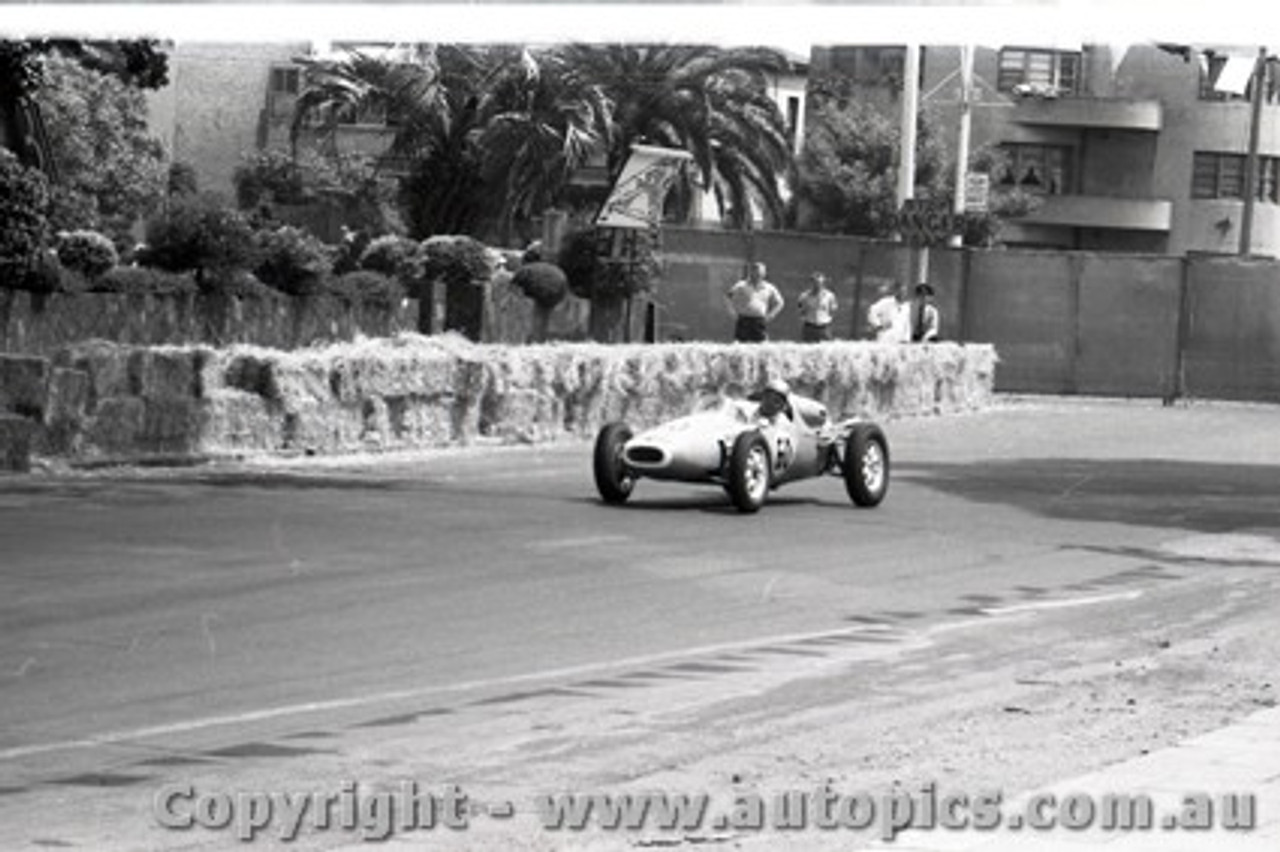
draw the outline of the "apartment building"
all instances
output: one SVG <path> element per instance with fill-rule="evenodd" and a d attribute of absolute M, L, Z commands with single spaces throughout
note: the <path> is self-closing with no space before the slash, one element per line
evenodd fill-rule
<path fill-rule="evenodd" d="M 290 127 L 303 80 L 300 59 L 329 51 L 331 44 L 301 41 L 290 43 L 180 43 L 169 49 L 170 85 L 150 95 L 150 123 L 155 134 L 163 140 L 174 161 L 187 163 L 195 169 L 200 189 L 230 195 L 234 194 L 233 174 L 246 156 L 265 150 L 288 150 L 290 143 Z M 359 116 L 340 127 L 336 143 L 343 152 L 381 154 L 390 142 L 390 131 L 378 116 Z"/>
<path fill-rule="evenodd" d="M 1245 215 L 1245 165 L 1250 139 L 1252 80 L 1258 48 L 1190 47 L 1181 53 L 1154 45 L 1084 45 L 1045 47 L 1026 45 L 976 48 L 974 55 L 971 146 L 999 145 L 1011 165 L 992 180 L 997 185 L 1020 187 L 1039 196 L 1035 212 L 1009 226 L 1002 236 L 1010 244 L 1106 251 L 1148 252 L 1177 255 L 1239 252 Z M 1276 171 L 1280 162 L 1280 113 L 1275 66 L 1266 62 L 1259 123 L 1258 170 L 1249 243 L 1254 255 L 1280 256 L 1280 199 Z M 891 88 L 901 85 L 902 47 L 838 47 L 814 51 L 814 71 L 849 74 L 890 109 L 898 108 Z M 921 102 L 938 112 L 945 128 L 957 127 L 960 104 L 960 48 L 927 46 L 921 60 Z"/>

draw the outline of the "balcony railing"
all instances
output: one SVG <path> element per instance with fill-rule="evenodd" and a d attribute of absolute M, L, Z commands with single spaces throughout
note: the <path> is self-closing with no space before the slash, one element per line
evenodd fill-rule
<path fill-rule="evenodd" d="M 1013 120 L 1025 124 L 1063 127 L 1158 131 L 1162 129 L 1162 106 L 1159 101 L 1149 100 L 1142 101 L 1081 97 L 1068 97 L 1054 98 L 1027 96 L 1015 100 Z"/>
<path fill-rule="evenodd" d="M 1136 230 L 1166 232 L 1170 230 L 1172 219 L 1172 202 L 1158 199 L 1141 199 L 1075 195 L 1054 195 L 1044 197 L 1040 206 L 1027 216 L 1017 221 L 1027 224 Z"/>

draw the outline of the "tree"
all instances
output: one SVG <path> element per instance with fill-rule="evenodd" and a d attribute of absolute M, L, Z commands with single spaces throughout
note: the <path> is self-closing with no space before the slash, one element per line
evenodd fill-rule
<path fill-rule="evenodd" d="M 686 150 L 693 155 L 694 166 L 673 189 L 673 201 L 680 213 L 687 213 L 706 187 L 713 192 L 728 224 L 739 227 L 748 225 L 754 206 L 779 221 L 784 213 L 779 181 L 792 167 L 790 142 L 783 117 L 768 92 L 769 76 L 784 72 L 788 63 L 779 52 L 763 49 L 728 49 L 706 46 L 654 45 L 573 45 L 556 48 L 566 72 L 599 85 L 612 105 L 609 121 L 607 164 L 611 179 L 619 174 L 635 142 Z"/>
<path fill-rule="evenodd" d="M 566 45 L 540 50 L 509 46 L 424 45 L 391 57 L 352 53 L 343 59 L 309 62 L 294 124 L 296 137 L 311 123 L 321 137 L 333 140 L 340 122 L 358 114 L 383 115 L 394 130 L 387 156 L 408 166 L 403 192 L 414 237 L 438 234 L 478 234 L 496 222 L 504 233 L 550 206 L 574 199 L 570 176 L 598 152 L 604 152 L 610 178 L 619 175 L 633 143 L 642 142 L 689 150 L 696 164 L 674 191 L 675 207 L 687 212 L 706 186 L 714 192 L 731 222 L 745 224 L 755 208 L 780 219 L 783 210 L 778 181 L 792 166 L 786 123 L 768 93 L 767 78 L 787 67 L 782 55 L 768 50 L 728 50 L 711 47 Z"/>
<path fill-rule="evenodd" d="M 33 96 L 40 102 L 58 178 L 54 187 L 54 228 L 64 230 L 87 229 L 103 230 L 119 242 L 125 242 L 132 225 L 162 204 L 167 193 L 168 173 L 162 144 L 148 132 L 146 103 L 141 90 L 126 85 L 119 76 L 109 75 L 58 52 L 45 57 L 41 83 Z"/>
<path fill-rule="evenodd" d="M 0 138 L 12 146 L 24 164 L 54 173 L 37 102 L 32 97 L 44 81 L 45 62 L 48 57 L 59 56 L 116 79 L 128 87 L 142 89 L 159 89 L 168 83 L 167 57 L 154 40 L 87 41 L 64 39 L 33 39 L 18 41 L 0 40 Z"/>
<path fill-rule="evenodd" d="M 858 100 L 819 96 L 813 99 L 805 147 L 799 159 L 796 197 L 798 225 L 812 230 L 886 238 L 894 232 L 893 217 L 897 208 L 896 186 L 901 133 L 898 120 L 877 107 Z M 915 191 L 916 197 L 942 199 L 949 197 L 948 168 L 936 117 L 927 109 L 920 113 L 916 158 Z"/>
<path fill-rule="evenodd" d="M 295 145 L 311 122 L 317 125 L 314 132 L 335 151 L 338 126 L 360 115 L 380 115 L 393 130 L 386 158 L 408 165 L 400 190 L 408 215 L 410 233 L 418 239 L 437 234 L 469 234 L 479 230 L 491 205 L 490 194 L 485 191 L 479 152 L 475 145 L 483 81 L 486 76 L 487 49 L 444 45 L 422 45 L 406 50 L 400 56 L 373 55 L 352 49 L 343 59 L 306 61 L 305 82 L 297 104 L 293 125 Z"/>
<path fill-rule="evenodd" d="M 562 55 L 554 51 L 538 53 L 521 48 L 495 65 L 488 84 L 482 121 L 484 127 L 478 139 L 485 183 L 501 192 L 500 231 L 506 242 L 517 221 L 529 221 L 549 207 L 579 204 L 570 181 L 575 171 L 587 163 L 594 151 L 607 144 L 613 132 L 610 101 L 602 84 L 577 72 Z"/>
<path fill-rule="evenodd" d="M 41 172 L 23 165 L 14 154 L 0 148 L 0 286 L 13 286 L 13 282 L 23 283 L 48 240 L 48 187 L 46 178 Z"/>

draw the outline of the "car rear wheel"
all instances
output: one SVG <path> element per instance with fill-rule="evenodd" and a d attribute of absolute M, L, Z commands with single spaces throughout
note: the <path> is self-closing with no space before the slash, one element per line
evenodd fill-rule
<path fill-rule="evenodd" d="M 770 483 L 770 461 L 767 443 L 759 432 L 743 432 L 735 440 L 729 459 L 727 489 L 732 502 L 741 512 L 750 513 L 758 511 L 766 500 Z"/>
<path fill-rule="evenodd" d="M 888 444 L 883 432 L 875 425 L 863 424 L 854 427 L 846 440 L 843 471 L 847 491 L 852 501 L 859 507 L 874 507 L 883 500 L 888 490 L 890 467 Z"/>
<path fill-rule="evenodd" d="M 604 501 L 611 504 L 622 504 L 629 498 L 635 483 L 635 476 L 625 463 L 622 456 L 624 445 L 632 436 L 632 431 L 626 424 L 617 422 L 607 424 L 599 431 L 595 445 L 593 463 L 594 475 L 598 491 Z"/>

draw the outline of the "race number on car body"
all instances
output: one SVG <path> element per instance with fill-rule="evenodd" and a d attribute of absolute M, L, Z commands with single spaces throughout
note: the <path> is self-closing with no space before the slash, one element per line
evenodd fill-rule
<path fill-rule="evenodd" d="M 791 436 L 787 434 L 779 434 L 776 439 L 776 448 L 774 465 L 775 471 L 782 471 L 787 469 L 790 465 L 794 457 L 795 451 L 794 444 Z"/>

